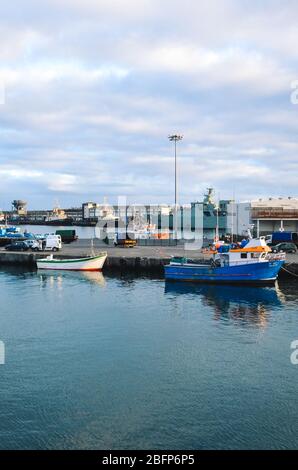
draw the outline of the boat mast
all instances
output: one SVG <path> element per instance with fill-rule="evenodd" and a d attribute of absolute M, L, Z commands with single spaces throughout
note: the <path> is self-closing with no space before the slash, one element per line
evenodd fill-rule
<path fill-rule="evenodd" d="M 215 234 L 216 241 L 219 241 L 219 203 L 220 199 L 219 199 L 220 197 L 218 192 L 218 199 L 216 207 L 216 236 Z"/>
<path fill-rule="evenodd" d="M 234 193 L 233 191 L 232 207 L 232 212 L 231 229 L 231 241 L 233 244 L 234 232 Z"/>

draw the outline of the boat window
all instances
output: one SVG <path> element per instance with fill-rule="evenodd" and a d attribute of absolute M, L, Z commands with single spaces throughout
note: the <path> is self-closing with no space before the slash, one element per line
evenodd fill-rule
<path fill-rule="evenodd" d="M 241 258 L 247 258 L 247 253 L 241 253 Z"/>

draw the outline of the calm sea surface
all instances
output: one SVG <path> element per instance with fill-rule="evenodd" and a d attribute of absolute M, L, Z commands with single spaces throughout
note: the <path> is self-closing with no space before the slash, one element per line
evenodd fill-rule
<path fill-rule="evenodd" d="M 262 288 L 172 284 L 166 285 L 163 280 L 146 278 L 104 277 L 98 273 L 43 273 L 9 270 L 0 272 L 0 339 L 5 343 L 6 363 L 0 366 L 0 448 L 5 449 L 173 449 L 298 448 L 298 366 L 290 363 L 290 343 L 298 337 L 298 303 L 297 284 L 280 284 L 278 288 Z"/>

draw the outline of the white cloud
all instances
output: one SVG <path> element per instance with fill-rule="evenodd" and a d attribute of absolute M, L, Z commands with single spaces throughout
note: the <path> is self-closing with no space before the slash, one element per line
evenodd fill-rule
<path fill-rule="evenodd" d="M 43 176 L 42 172 L 33 170 L 28 170 L 22 169 L 18 167 L 11 167 L 11 168 L 4 166 L 3 165 L 0 169 L 0 177 L 2 178 L 19 180 L 23 180 L 27 181 L 31 180 L 38 179 Z"/>
<path fill-rule="evenodd" d="M 84 67 L 82 64 L 73 62 L 58 63 L 50 62 L 52 63 L 45 62 L 18 67 L 8 68 L 0 67 L 0 78 L 7 86 L 12 85 L 16 86 L 25 84 L 33 86 L 60 80 L 75 82 L 88 86 L 89 83 L 95 82 L 101 80 L 106 80 L 111 78 L 122 79 L 126 77 L 129 73 L 129 70 L 116 66 L 103 66 L 95 68 Z"/>
<path fill-rule="evenodd" d="M 79 182 L 79 178 L 73 175 L 65 174 L 53 174 L 46 177 L 48 189 L 51 191 L 58 192 L 74 192 L 78 189 L 77 186 Z"/>
<path fill-rule="evenodd" d="M 168 0 L 48 0 L 38 3 L 28 0 L 24 9 L 21 0 L 14 0 L 13 5 L 3 4 L 0 22 L 0 81 L 6 84 L 6 102 L 0 108 L 0 172 L 5 199 L 28 196 L 30 205 L 38 207 L 58 192 L 78 204 L 83 199 L 128 193 L 138 202 L 169 201 L 173 199 L 173 150 L 166 136 L 174 130 L 185 134 L 179 148 L 179 197 L 186 202 L 201 195 L 205 184 L 214 184 L 222 194 L 229 193 L 233 185 L 239 185 L 239 197 L 262 194 L 297 194 L 296 176 L 298 109 L 290 103 L 290 81 L 298 79 L 296 66 L 297 2 L 288 1 L 240 2 L 233 0 L 186 1 Z"/>

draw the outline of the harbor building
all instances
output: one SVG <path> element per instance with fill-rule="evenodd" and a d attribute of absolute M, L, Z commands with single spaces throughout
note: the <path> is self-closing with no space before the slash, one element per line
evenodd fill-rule
<path fill-rule="evenodd" d="M 298 232 L 298 198 L 292 197 L 288 197 L 270 198 L 266 199 L 259 199 L 251 202 L 250 215 L 252 224 L 254 224 L 254 231 L 257 236 L 266 235 L 276 231 L 289 231 Z"/>
<path fill-rule="evenodd" d="M 298 198 L 292 197 L 265 198 L 249 201 L 251 202 L 235 202 L 231 200 L 220 200 L 217 205 L 214 200 L 214 195 L 213 190 L 209 188 L 204 198 L 203 202 L 196 202 L 192 203 L 192 212 L 196 204 L 202 204 L 204 216 L 203 224 L 204 228 L 204 237 L 209 239 L 215 237 L 218 230 L 218 236 L 234 236 L 241 237 L 247 234 L 247 229 L 251 228 L 255 237 L 264 236 L 276 231 L 287 231 L 298 232 Z M 192 215 L 192 231 L 194 225 Z"/>
<path fill-rule="evenodd" d="M 108 204 L 106 198 L 102 204 L 93 202 L 86 202 L 82 204 L 82 209 L 81 213 L 84 221 L 88 221 L 88 220 L 96 222 L 101 219 L 108 220 L 114 220 L 118 217 L 113 206 Z"/>
<path fill-rule="evenodd" d="M 23 209 L 15 209 L 11 211 L 5 212 L 5 215 L 11 223 L 26 224 L 39 224 L 51 222 L 71 223 L 80 222 L 82 219 L 82 207 L 76 208 L 74 207 L 66 209 L 62 209 L 58 206 L 50 210 L 28 210 L 24 211 Z M 13 201 L 13 205 L 17 201 Z M 13 208 L 18 207 L 14 205 Z"/>
<path fill-rule="evenodd" d="M 194 202 L 190 204 L 180 205 L 177 208 L 177 225 L 179 238 L 191 238 L 195 231 L 203 227 L 203 237 L 207 240 L 212 240 L 216 237 L 220 238 L 233 235 L 242 236 L 247 234 L 247 230 L 251 223 L 250 216 L 250 203 L 235 203 L 231 200 L 223 199 L 217 202 L 215 201 L 213 188 L 208 188 L 203 200 Z M 133 221 L 140 225 L 141 223 L 154 225 L 158 229 L 169 229 L 171 232 L 175 226 L 175 207 L 169 204 L 143 205 L 134 204 L 132 205 L 109 205 L 106 201 L 102 204 L 93 202 L 87 202 L 82 205 L 82 212 L 84 221 L 109 221 L 117 220 L 122 223 Z"/>
<path fill-rule="evenodd" d="M 246 235 L 248 228 L 252 229 L 254 236 L 267 235 L 280 230 L 298 232 L 298 198 L 293 197 L 265 198 L 244 202 L 238 202 L 228 199 L 223 199 L 216 201 L 213 188 L 208 188 L 202 200 L 198 200 L 184 205 L 179 205 L 177 209 L 177 226 L 179 238 L 191 238 L 191 233 L 203 227 L 203 236 L 206 241 L 224 237 L 235 237 L 240 238 Z M 125 201 L 119 205 L 110 205 L 105 197 L 102 203 L 98 203 L 90 201 L 84 203 L 79 207 L 73 207 L 66 209 L 61 209 L 58 204 L 51 210 L 28 210 L 26 201 L 20 200 L 14 200 L 12 204 L 13 211 L 3 211 L 0 221 L 19 224 L 40 224 L 47 223 L 55 225 L 71 225 L 94 226 L 100 221 L 105 223 L 109 222 L 122 225 L 128 222 L 135 222 L 138 226 L 148 224 L 153 225 L 159 230 L 166 230 L 173 231 L 175 226 L 175 206 L 168 204 L 159 204 L 147 205 L 135 204 L 125 205 Z"/>
<path fill-rule="evenodd" d="M 238 237 L 242 238 L 243 236 L 247 236 L 248 232 L 247 233 L 248 229 L 252 229 L 251 212 L 251 202 L 237 202 L 231 201 L 228 205 L 227 214 L 228 212 L 227 222 L 227 226 L 229 233 L 233 234 Z"/>
<path fill-rule="evenodd" d="M 127 205 L 109 205 L 105 199 L 104 203 L 86 202 L 82 204 L 82 216 L 85 221 L 90 220 L 96 221 L 101 220 L 108 220 L 121 219 L 123 222 L 126 219 L 131 219 L 135 218 L 140 219 L 147 223 L 151 223 L 165 226 L 169 224 L 169 218 L 172 212 L 172 207 L 168 205 L 143 205 L 139 204 Z"/>
<path fill-rule="evenodd" d="M 93 202 L 86 202 L 82 204 L 82 215 L 84 220 L 97 219 L 100 215 L 100 204 Z"/>
<path fill-rule="evenodd" d="M 73 207 L 69 208 L 63 209 L 67 218 L 70 219 L 71 219 L 75 222 L 80 222 L 82 219 L 82 207 Z"/>

